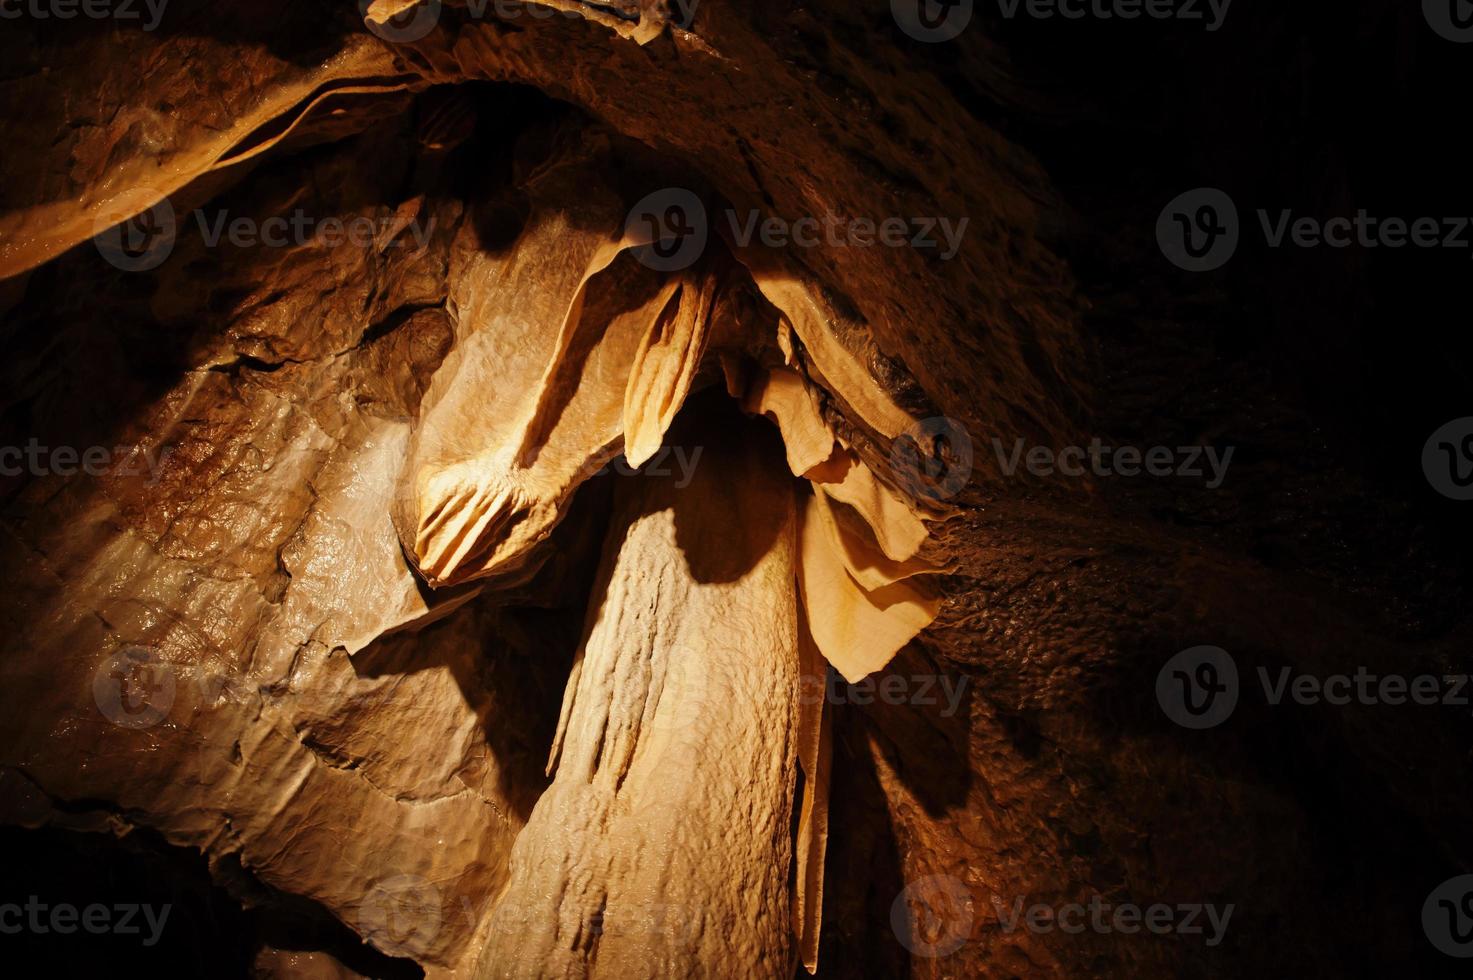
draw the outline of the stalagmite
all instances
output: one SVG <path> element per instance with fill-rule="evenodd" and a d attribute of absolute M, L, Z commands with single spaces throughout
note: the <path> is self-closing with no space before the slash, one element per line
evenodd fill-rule
<path fill-rule="evenodd" d="M 579 658 L 568 685 L 554 762 L 557 773 L 511 853 L 511 882 L 492 912 L 478 977 L 713 976 L 728 963 L 747 977 L 789 977 L 793 944 L 787 876 L 792 854 L 790 831 L 799 738 L 799 615 L 792 585 L 798 553 L 793 481 L 782 471 L 780 450 L 769 433 L 707 407 L 682 428 L 682 439 L 701 439 L 709 447 L 693 483 L 678 490 L 670 479 L 647 477 L 621 483 Z"/>

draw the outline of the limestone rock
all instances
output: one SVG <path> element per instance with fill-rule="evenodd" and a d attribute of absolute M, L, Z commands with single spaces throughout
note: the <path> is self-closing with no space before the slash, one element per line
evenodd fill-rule
<path fill-rule="evenodd" d="M 0 42 L 0 340 L 0 821 L 17 856 L 83 838 L 124 866 L 135 849 L 167 862 L 183 911 L 235 909 L 243 961 L 260 975 L 353 976 L 1194 976 L 1438 971 L 1414 915 L 1430 886 L 1470 864 L 1466 717 L 1358 704 L 1338 713 L 1242 700 L 1229 724 L 1190 733 L 1162 714 L 1152 686 L 1165 657 L 1204 641 L 1232 650 L 1245 680 L 1278 669 L 1461 677 L 1466 531 L 1407 469 L 1364 465 L 1365 444 L 1391 446 L 1462 390 L 1457 349 L 1396 356 L 1429 294 L 1357 251 L 1265 269 L 1247 249 L 1230 273 L 1185 282 L 1163 265 L 1150 226 L 1194 159 L 1331 212 L 1359 179 L 1423 187 L 1325 141 L 1305 121 L 1407 114 L 1420 146 L 1446 126 L 1396 101 L 1421 77 L 1407 14 L 1347 13 L 1342 35 L 1289 8 L 1254 14 L 1277 30 L 1270 60 L 1248 31 L 1212 48 L 1132 42 L 1034 47 L 985 14 L 954 46 L 916 43 L 881 4 L 545 0 L 531 3 L 170 1 L 158 27 L 8 14 Z M 1134 934 L 1003 928 L 996 909 L 1088 901 L 1094 894 L 1141 903 L 1233 903 L 1241 911 L 1220 947 Z M 1242 447 L 1222 485 L 1009 467 L 1012 450 L 1054 449 L 1108 436 L 1123 444 Z M 763 221 L 966 218 L 957 246 L 763 243 Z M 674 190 L 692 208 L 674 241 L 638 204 Z M 1368 80 L 1343 92 L 1317 69 L 1349 51 Z M 1213 125 L 1160 137 L 1159 105 Z M 688 236 L 700 246 L 685 265 L 654 261 Z M 1230 78 L 1239 91 L 1175 84 L 1202 76 Z M 1239 150 L 1320 143 L 1321 155 Z"/>

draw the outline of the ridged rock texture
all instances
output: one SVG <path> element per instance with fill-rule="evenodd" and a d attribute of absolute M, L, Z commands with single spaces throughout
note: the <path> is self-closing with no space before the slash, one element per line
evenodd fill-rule
<path fill-rule="evenodd" d="M 86 839 L 252 917 L 218 975 L 509 977 L 1182 977 L 1441 969 L 1413 924 L 1425 891 L 1471 861 L 1467 716 L 1350 707 L 1330 720 L 1245 702 L 1229 726 L 1188 734 L 1160 714 L 1155 673 L 1174 652 L 1206 642 L 1232 650 L 1242 671 L 1457 673 L 1469 577 L 1445 514 L 1356 460 L 1357 427 L 1334 413 L 1364 389 L 1344 367 L 1378 345 L 1347 283 L 1373 282 L 1348 258 L 1217 287 L 1169 276 L 1153 251 L 1155 213 L 1188 176 L 1163 172 L 1166 145 L 1288 191 L 1317 192 L 1318 171 L 1224 151 L 1218 121 L 1197 137 L 1160 134 L 1151 106 L 1220 111 L 1266 139 L 1300 125 L 1271 93 L 1291 85 L 1326 113 L 1346 106 L 1296 73 L 1318 41 L 1262 72 L 1251 37 L 1228 37 L 1212 57 L 1259 82 L 1189 95 L 1119 79 L 1103 45 L 1047 49 L 987 15 L 947 46 L 909 40 L 884 4 L 735 2 L 172 1 L 155 31 L 61 19 L 8 20 L 0 39 L 0 295 L 3 446 L 106 447 L 99 473 L 31 472 L 0 477 L 0 816 L 7 848 Z M 1083 445 L 1094 432 L 1125 445 L 1239 445 L 1227 484 L 1008 474 L 1012 445 Z M 1003 927 L 1015 904 L 1087 902 L 1234 904 L 1225 940 Z M 768 246 L 740 234 L 749 217 L 965 217 L 957 247 Z M 700 254 L 673 264 L 661 222 L 633 220 L 674 189 L 705 216 Z M 1309 340 L 1269 336 L 1254 301 L 1263 292 L 1315 308 Z M 159 261 L 106 244 L 137 222 L 174 225 Z M 1359 12 L 1354 42 L 1368 50 L 1408 15 Z M 1201 52 L 1146 42 L 1119 55 L 1182 68 Z M 300 214 L 311 224 L 280 243 L 230 233 Z M 361 243 L 326 244 L 325 221 L 372 229 Z M 1380 433 L 1417 418 L 1429 396 L 1387 410 Z"/>

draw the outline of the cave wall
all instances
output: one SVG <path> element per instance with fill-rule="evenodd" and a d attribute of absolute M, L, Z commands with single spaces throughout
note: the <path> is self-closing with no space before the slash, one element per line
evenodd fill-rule
<path fill-rule="evenodd" d="M 962 493 L 922 505 L 939 599 L 935 621 L 879 673 L 961 692 L 955 705 L 870 703 L 838 678 L 818 970 L 830 976 L 1220 976 L 1289 969 L 1315 976 L 1448 968 L 1415 924 L 1429 888 L 1469 865 L 1466 714 L 1371 707 L 1292 711 L 1251 703 L 1213 732 L 1183 732 L 1155 703 L 1156 672 L 1173 653 L 1203 643 L 1232 650 L 1240 669 L 1459 673 L 1468 581 L 1466 518 L 1400 465 L 1466 396 L 1467 340 L 1443 340 L 1461 266 L 1450 256 L 1351 252 L 1283 257 L 1251 244 L 1223 274 L 1184 276 L 1154 251 L 1156 212 L 1181 188 L 1218 184 L 1261 206 L 1456 208 L 1460 183 L 1437 91 L 1461 66 L 1416 14 L 1376 3 L 1286 11 L 1241 0 L 1218 35 L 980 19 L 951 45 L 913 43 L 882 5 L 701 3 L 688 23 L 659 5 L 547 5 L 573 15 L 478 18 L 454 3 L 422 39 L 386 42 L 351 4 L 240 3 L 225 9 L 175 0 L 155 33 L 51 21 L 6 25 L 0 201 L 5 445 L 141 447 L 142 464 L 101 475 L 6 478 L 1 739 L 7 825 L 136 836 L 193 852 L 249 906 L 306 900 L 381 952 L 448 975 L 540 975 L 637 962 L 650 937 L 622 935 L 588 891 L 553 907 L 538 868 L 587 866 L 640 901 L 715 909 L 713 923 L 655 932 L 662 969 L 713 973 L 762 951 L 773 974 L 794 966 L 785 871 L 749 923 L 727 888 L 696 898 L 694 871 L 622 866 L 627 852 L 557 830 L 591 808 L 652 834 L 663 819 L 738 851 L 709 792 L 679 816 L 626 816 L 619 795 L 548 761 L 566 692 L 591 682 L 575 666 L 625 649 L 593 642 L 620 527 L 660 480 L 593 473 L 623 450 L 602 433 L 616 404 L 595 371 L 553 376 L 562 314 L 587 282 L 587 322 L 618 323 L 659 299 L 643 266 L 598 263 L 632 201 L 658 187 L 689 187 L 710 203 L 712 252 L 752 284 L 721 287 L 718 343 L 801 374 L 829 430 L 897 494 L 916 478 L 893 449 L 911 420 L 944 417 L 972 437 L 975 455 Z M 567 426 L 526 493 L 541 521 L 508 563 L 438 574 L 419 554 L 406 466 L 500 440 L 552 397 Z M 636 793 L 668 803 L 673 772 L 771 797 L 747 830 L 791 822 L 808 784 L 779 746 L 800 727 L 790 685 L 762 695 L 746 684 L 718 701 L 739 731 L 665 765 L 635 738 Z M 1132 444 L 1237 446 L 1226 483 L 1010 476 L 993 463 L 993 438 L 1063 446 L 1097 434 Z M 749 249 L 720 233 L 725 208 L 775 215 L 949 215 L 970 220 L 955 260 L 914 248 Z M 993 901 L 1084 902 L 1093 893 L 1133 901 L 1234 903 L 1224 942 L 1000 929 Z M 256 220 L 291 212 L 372 220 L 386 237 L 365 249 L 209 247 L 188 217 L 195 207 Z M 114 655 L 141 647 L 164 662 L 173 688 L 165 720 L 116 724 L 96 693 Z M 166 262 L 138 273 L 109 265 L 91 236 L 167 197 L 185 225 Z M 765 461 L 706 490 L 791 495 L 796 514 L 813 495 L 770 444 Z M 708 867 L 722 883 L 791 862 L 794 833 Z M 967 940 L 941 957 L 892 918 L 909 899 Z M 585 710 L 575 698 L 562 719 L 564 751 L 592 752 Z M 713 478 L 725 422 L 683 438 L 709 453 L 697 481 Z M 1365 148 L 1373 131 L 1425 148 L 1417 171 L 1396 150 Z M 776 360 L 765 333 L 790 320 L 798 354 Z M 760 612 L 706 615 L 787 623 L 765 590 Z M 754 743 L 787 761 L 758 779 Z M 581 170 L 559 185 L 546 161 L 572 159 Z M 684 600 L 661 607 L 667 624 L 698 613 Z M 800 643 L 747 633 L 765 655 Z M 692 388 L 732 387 L 708 365 Z"/>

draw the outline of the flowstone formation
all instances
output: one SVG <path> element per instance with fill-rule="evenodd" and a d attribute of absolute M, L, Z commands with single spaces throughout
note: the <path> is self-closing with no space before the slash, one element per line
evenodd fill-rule
<path fill-rule="evenodd" d="M 664 268 L 660 226 L 631 220 L 634 202 L 660 190 L 650 152 L 568 107 L 519 93 L 375 80 L 400 53 L 358 37 L 312 80 L 280 64 L 300 102 L 282 117 L 257 108 L 245 148 L 166 147 L 170 160 L 111 160 L 105 182 L 8 218 L 7 271 L 25 274 L 94 223 L 103 260 L 149 266 L 149 254 L 105 249 L 110 221 L 169 212 L 166 261 L 116 280 L 139 330 L 154 321 L 171 341 L 155 389 L 55 361 L 51 385 L 92 387 L 80 426 L 107 429 L 117 417 L 152 463 L 147 481 L 116 476 L 60 494 L 32 487 L 31 505 L 53 514 L 28 545 L 53 574 L 9 599 L 18 644 L 54 653 L 74 678 L 64 684 L 29 657 L 6 660 L 6 679 L 38 707 L 10 742 L 11 778 L 32 799 L 22 818 L 98 827 L 51 812 L 68 799 L 112 798 L 114 830 L 146 827 L 244 870 L 271 890 L 317 901 L 386 953 L 473 975 L 700 973 L 729 960 L 771 977 L 818 964 L 831 743 L 824 699 L 799 694 L 822 686 L 827 661 L 856 681 L 884 665 L 938 614 L 938 591 L 924 585 L 927 501 L 906 495 L 882 450 L 910 418 L 866 372 L 863 332 L 837 327 L 819 286 L 713 238 L 688 268 Z M 371 246 L 338 253 L 320 236 L 216 248 L 229 221 L 302 213 L 370 223 Z M 95 672 L 124 684 L 120 706 L 170 689 L 162 724 L 119 730 L 72 699 Z M 102 296 L 75 294 L 66 311 L 15 315 L 58 317 L 66 347 L 96 334 Z M 34 724 L 49 708 L 83 755 L 130 762 L 74 767 L 47 747 L 58 729 Z M 104 666 L 60 653 L 79 644 L 129 652 Z M 427 921 L 405 928 L 378 906 L 409 901 Z M 683 482 L 660 478 L 672 447 L 690 464 Z M 575 614 L 557 625 L 525 618 L 539 605 Z M 128 167 L 153 168 L 150 187 L 126 186 Z M 569 662 L 560 721 L 549 693 Z M 547 789 L 527 760 L 550 752 Z M 487 640 L 521 662 L 499 667 Z M 638 478 L 607 480 L 611 464 Z"/>

